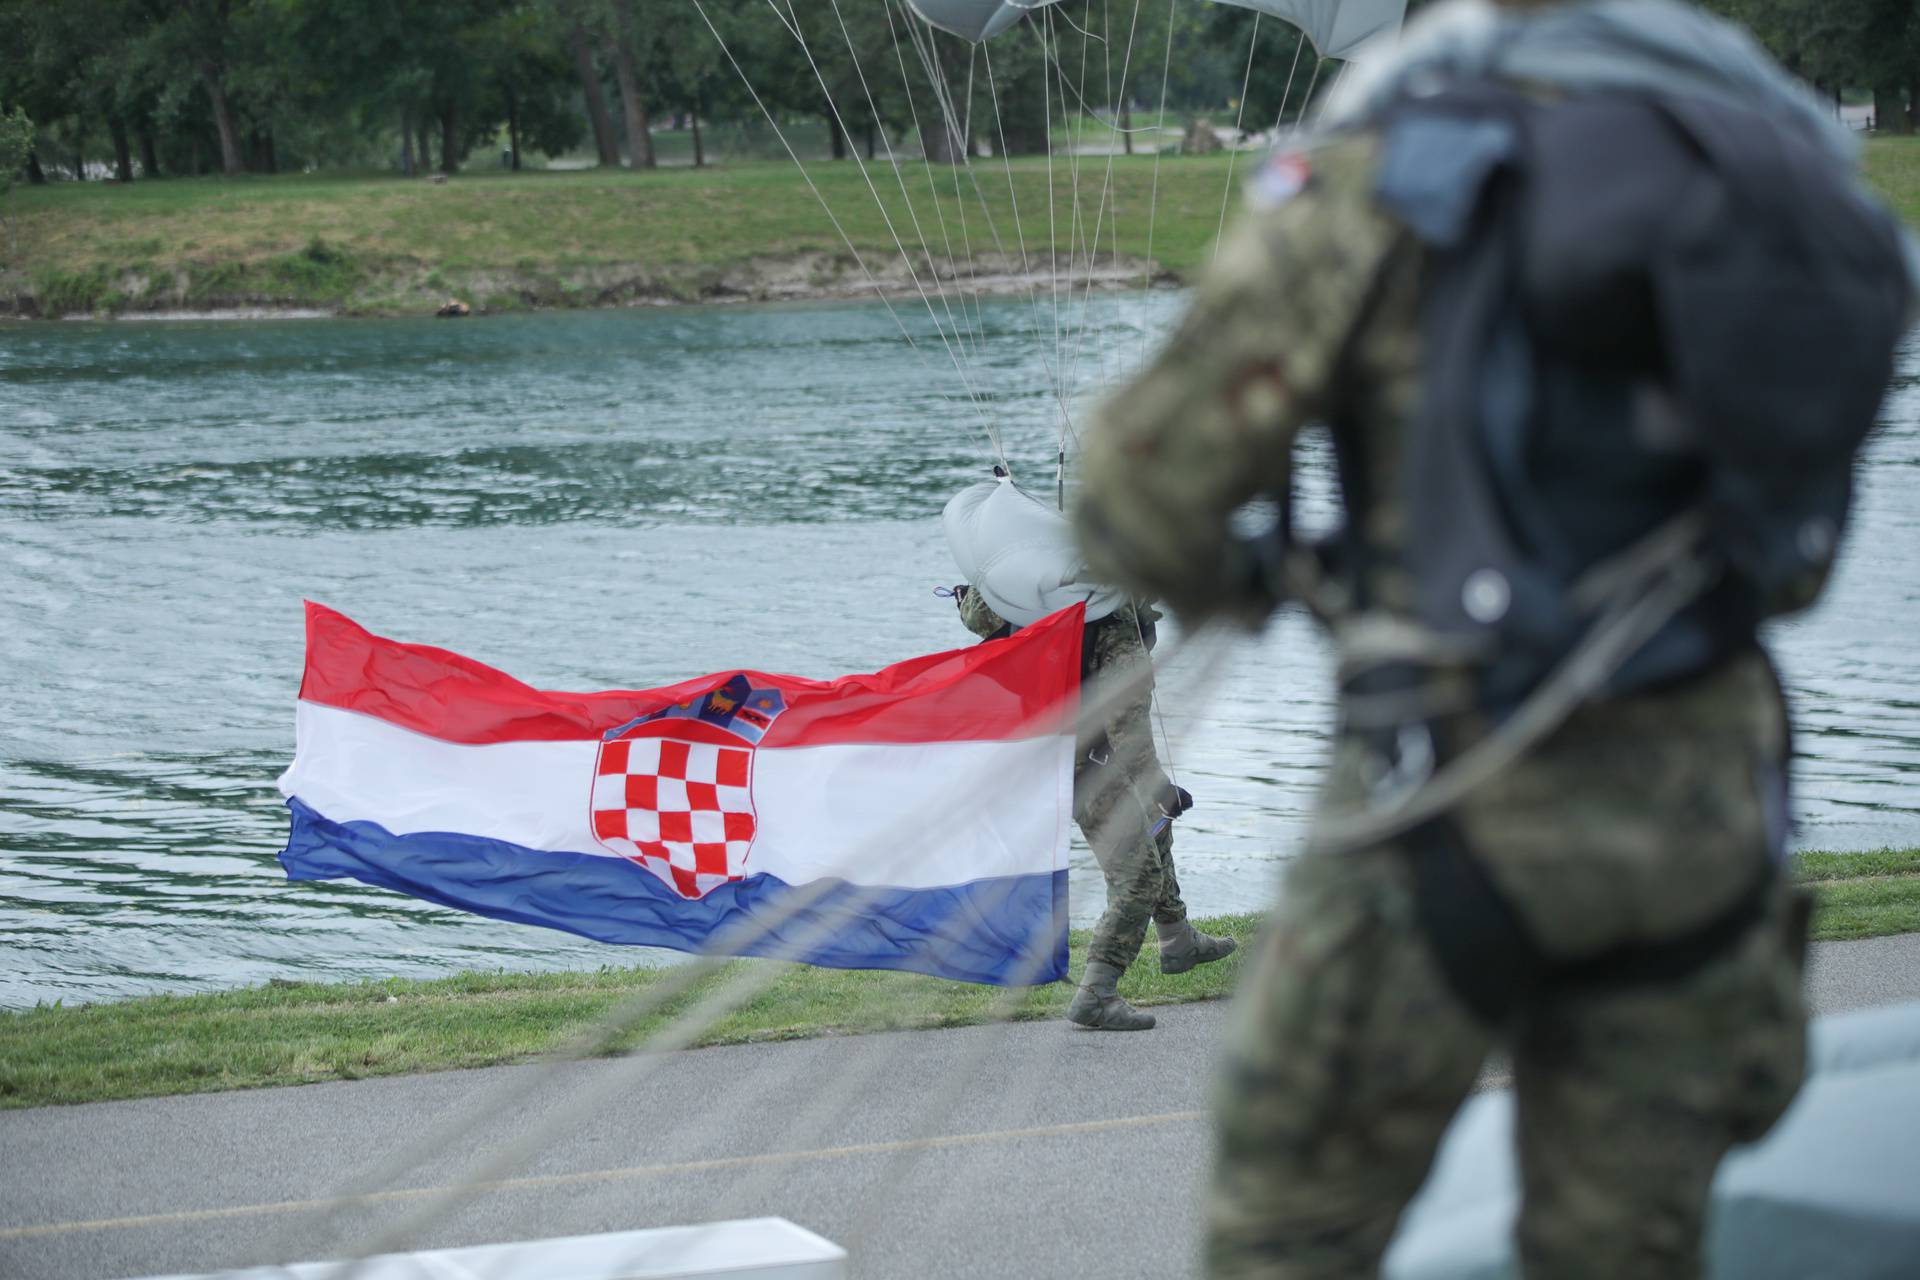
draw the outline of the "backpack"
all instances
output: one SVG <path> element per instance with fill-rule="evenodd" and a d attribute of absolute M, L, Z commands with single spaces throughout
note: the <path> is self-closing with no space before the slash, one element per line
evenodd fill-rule
<path fill-rule="evenodd" d="M 1608 94 L 1543 101 L 1501 85 L 1471 84 L 1394 104 L 1379 120 L 1385 136 L 1377 197 L 1423 244 L 1423 400 L 1403 455 L 1408 554 L 1420 620 L 1440 636 L 1481 644 L 1483 693 L 1491 708 L 1516 704 L 1578 640 L 1596 612 L 1590 585 L 1681 515 L 1696 513 L 1716 579 L 1612 672 L 1603 691 L 1615 695 L 1692 675 L 1753 640 L 1762 618 L 1810 603 L 1832 566 L 1852 495 L 1852 467 L 1891 376 L 1910 301 L 1901 230 L 1838 159 L 1740 106 L 1708 98 Z"/>

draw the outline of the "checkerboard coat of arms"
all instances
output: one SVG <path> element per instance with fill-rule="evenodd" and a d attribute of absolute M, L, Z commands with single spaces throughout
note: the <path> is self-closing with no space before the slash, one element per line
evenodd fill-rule
<path fill-rule="evenodd" d="M 635 719 L 601 736 L 592 791 L 591 829 L 598 844 L 644 866 L 686 899 L 700 899 L 721 885 L 744 880 L 758 824 L 752 793 L 753 763 L 759 741 L 787 706 L 779 689 L 754 687 L 745 675 L 738 672 L 705 694 Z"/>

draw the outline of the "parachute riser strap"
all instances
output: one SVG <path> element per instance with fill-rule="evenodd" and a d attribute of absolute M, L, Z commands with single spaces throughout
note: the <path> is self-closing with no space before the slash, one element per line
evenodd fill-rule
<path fill-rule="evenodd" d="M 1309 851 L 1323 854 L 1343 853 L 1382 843 L 1454 808 L 1467 796 L 1511 767 L 1519 758 L 1561 726 L 1570 715 L 1602 690 L 1608 680 L 1671 620 L 1713 586 L 1719 576 L 1719 563 L 1700 551 L 1690 551 L 1673 559 L 1642 590 L 1615 601 L 1587 630 L 1573 649 L 1522 704 L 1490 733 L 1447 764 L 1402 787 L 1378 805 L 1322 815 L 1307 838 Z"/>

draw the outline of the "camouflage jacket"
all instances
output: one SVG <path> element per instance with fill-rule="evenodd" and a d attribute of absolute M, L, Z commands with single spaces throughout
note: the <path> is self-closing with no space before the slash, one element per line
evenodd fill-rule
<path fill-rule="evenodd" d="M 1406 505 L 1393 483 L 1420 389 L 1422 247 L 1374 198 L 1381 146 L 1376 135 L 1348 134 L 1306 153 L 1276 156 L 1253 182 L 1253 208 L 1228 235 L 1170 341 L 1134 381 L 1104 402 L 1083 438 L 1081 497 L 1074 516 L 1091 568 L 1104 579 L 1165 600 L 1187 619 L 1215 616 L 1237 604 L 1229 552 L 1234 512 L 1255 497 L 1287 493 L 1295 439 L 1309 424 L 1327 424 L 1344 461 L 1378 482 L 1349 502 L 1349 537 L 1363 546 L 1365 615 L 1331 598 L 1336 647 L 1346 655 L 1359 632 L 1414 625 L 1412 580 L 1405 567 Z M 1455 812 L 1481 860 L 1543 944 L 1566 956 L 1685 933 L 1740 899 L 1776 832 L 1777 799 L 1761 795 L 1781 769 L 1784 717 L 1765 657 L 1749 653 L 1681 689 L 1590 705 Z M 1321 801 L 1323 809 L 1350 811 L 1367 805 L 1365 744 L 1343 736 Z M 1469 715 L 1457 743 L 1486 731 Z"/>
<path fill-rule="evenodd" d="M 1104 702 L 1100 695 L 1110 679 L 1128 680 L 1126 692 L 1079 730 L 1077 765 L 1091 758 L 1102 765 L 1111 764 L 1147 797 L 1159 796 L 1170 786 L 1157 758 L 1151 724 L 1152 668 L 1145 641 L 1149 627 L 1161 617 L 1149 605 L 1124 605 L 1112 615 L 1087 625 L 1083 639 L 1082 665 L 1084 697 Z M 967 590 L 955 597 L 963 625 L 982 639 L 997 638 L 1014 630 L 975 591 Z"/>

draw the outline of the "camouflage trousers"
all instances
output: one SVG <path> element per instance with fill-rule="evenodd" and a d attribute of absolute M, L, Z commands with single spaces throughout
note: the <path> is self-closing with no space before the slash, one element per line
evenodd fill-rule
<path fill-rule="evenodd" d="M 1519 1255 L 1527 1276 L 1660 1279 L 1700 1275 L 1699 1240 L 1713 1171 L 1730 1146 L 1762 1135 L 1795 1094 L 1803 1070 L 1805 1029 L 1797 907 L 1784 886 L 1761 920 L 1713 960 L 1674 982 L 1551 990 L 1531 999 L 1500 1033 L 1468 1013 L 1440 972 L 1415 918 L 1409 864 L 1396 850 L 1381 848 L 1354 854 L 1302 858 L 1240 995 L 1215 1109 L 1219 1152 L 1208 1205 L 1207 1269 L 1212 1276 L 1293 1278 L 1374 1276 L 1403 1207 L 1423 1183 L 1448 1120 L 1473 1088 L 1489 1050 L 1502 1043 L 1512 1055 L 1524 1204 L 1519 1225 Z"/>
<path fill-rule="evenodd" d="M 1139 794 L 1137 788 L 1114 770 L 1083 762 L 1075 771 L 1074 816 L 1104 875 L 1107 904 L 1093 931 L 1088 953 L 1089 962 L 1106 962 L 1124 970 L 1140 953 L 1149 920 L 1165 925 L 1177 924 L 1188 917 L 1173 864 L 1171 822 L 1153 831 L 1161 816 L 1157 807 Z"/>

